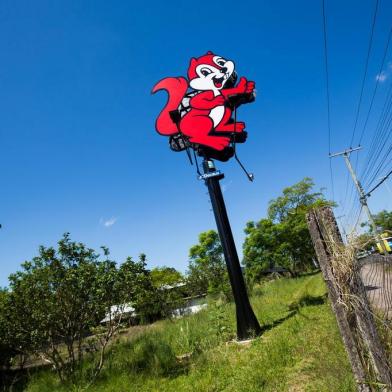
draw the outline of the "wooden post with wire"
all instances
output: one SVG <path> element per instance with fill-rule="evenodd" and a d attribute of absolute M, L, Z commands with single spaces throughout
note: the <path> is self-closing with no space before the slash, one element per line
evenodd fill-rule
<path fill-rule="evenodd" d="M 329 297 L 337 322 L 351 365 L 354 377 L 358 387 L 358 391 L 366 392 L 371 390 L 365 383 L 366 377 L 366 373 L 362 365 L 360 354 L 357 349 L 354 335 L 350 325 L 346 307 L 339 299 L 340 297 L 338 288 L 332 272 L 330 261 L 330 255 L 320 229 L 317 216 L 315 211 L 311 211 L 307 216 L 307 223 L 318 260 L 327 288 Z"/>
<path fill-rule="evenodd" d="M 354 253 L 347 253 L 331 208 L 325 207 L 308 212 L 307 221 L 311 237 L 326 284 L 341 335 L 346 349 L 357 385 L 358 391 L 368 391 L 381 390 L 390 390 L 392 386 L 392 372 L 384 348 L 377 331 L 376 325 L 359 272 Z"/>

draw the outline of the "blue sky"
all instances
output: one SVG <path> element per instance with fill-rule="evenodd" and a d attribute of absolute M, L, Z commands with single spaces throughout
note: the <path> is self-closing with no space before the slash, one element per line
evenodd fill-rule
<path fill-rule="evenodd" d="M 269 200 L 279 195 L 281 189 L 309 176 L 330 195 L 328 147 L 321 6 L 319 1 L 166 2 L 90 1 L 5 1 L 0 4 L 0 162 L 1 167 L 0 218 L 0 286 L 7 285 L 7 278 L 22 262 L 35 256 L 39 245 L 54 245 L 64 232 L 96 249 L 106 244 L 117 261 L 146 252 L 150 267 L 164 264 L 186 271 L 189 247 L 195 243 L 200 232 L 215 227 L 205 185 L 198 180 L 185 155 L 170 152 L 166 139 L 155 133 L 154 122 L 166 99 L 164 94 L 150 95 L 151 87 L 164 76 L 185 76 L 189 59 L 211 50 L 235 61 L 238 73 L 256 81 L 258 93 L 256 102 L 239 109 L 238 118 L 247 122 L 248 142 L 238 147 L 240 156 L 257 179 L 250 184 L 234 161 L 218 165 L 227 175 L 222 183 L 237 245 L 241 251 L 245 222 L 265 216 Z M 342 150 L 349 145 L 363 75 L 374 1 L 326 0 L 331 98 L 331 151 Z M 379 69 L 392 17 L 392 8 L 388 0 L 381 0 L 360 119 L 362 125 Z M 359 156 L 359 167 L 363 164 L 392 75 L 390 50 L 363 143 L 364 149 Z M 332 161 L 337 202 L 345 199 L 346 171 L 341 157 Z M 384 208 L 392 209 L 391 194 L 382 185 L 369 201 L 374 212 Z M 336 214 L 344 214 L 353 204 L 349 200 L 345 209 L 339 208 Z"/>

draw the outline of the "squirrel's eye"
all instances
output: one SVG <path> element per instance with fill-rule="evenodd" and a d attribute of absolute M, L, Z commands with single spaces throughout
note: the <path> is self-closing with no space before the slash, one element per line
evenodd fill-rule
<path fill-rule="evenodd" d="M 214 62 L 221 67 L 223 67 L 226 63 L 227 62 L 225 58 L 221 57 L 217 57 L 219 58 L 214 58 Z"/>
<path fill-rule="evenodd" d="M 200 71 L 203 76 L 206 76 L 210 74 L 211 73 L 213 73 L 208 69 L 205 68 Z"/>

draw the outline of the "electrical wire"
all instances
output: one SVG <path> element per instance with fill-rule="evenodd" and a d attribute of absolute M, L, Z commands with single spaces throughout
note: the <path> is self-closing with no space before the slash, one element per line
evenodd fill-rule
<path fill-rule="evenodd" d="M 378 122 L 374 134 L 372 141 L 372 145 L 368 155 L 367 163 L 364 169 L 365 173 L 361 177 L 361 182 L 364 183 L 367 175 L 372 172 L 384 147 L 381 142 L 381 148 L 379 148 L 380 142 L 376 137 L 386 132 L 384 126 L 388 111 L 390 110 L 390 106 L 388 105 L 389 95 L 388 93 Z M 377 78 L 376 83 L 374 87 L 366 117 L 359 140 L 359 145 L 361 145 L 368 123 L 380 82 L 385 62 L 387 56 L 392 35 L 392 26 L 389 31 L 389 32 Z M 356 156 L 355 171 L 357 171 L 358 161 L 358 156 Z M 382 166 L 378 165 L 376 171 L 377 174 Z M 384 162 L 388 155 L 385 155 L 383 162 Z M 374 173 L 372 178 L 375 178 Z M 378 4 L 376 4 L 377 8 Z"/>
<path fill-rule="evenodd" d="M 362 80 L 359 97 L 358 101 L 353 129 L 350 142 L 350 148 L 352 148 L 353 143 L 355 136 L 362 102 L 365 84 L 367 76 L 370 56 L 373 42 L 374 31 L 376 23 L 379 3 L 379 0 L 376 0 L 373 15 L 370 31 L 370 35 L 369 39 L 367 52 Z M 343 205 L 345 207 L 348 193 L 349 187 L 350 189 L 350 199 L 354 189 L 354 186 L 351 182 L 351 188 L 349 182 L 349 176 L 347 172 L 346 177 L 345 188 Z M 356 155 L 355 170 L 357 170 L 359 155 Z"/>
<path fill-rule="evenodd" d="M 388 35 L 388 39 L 385 48 L 381 64 L 376 82 L 373 92 L 369 108 L 363 128 L 361 134 L 359 141 L 359 145 L 361 144 L 363 136 L 367 126 L 371 111 L 372 110 L 375 96 L 376 95 L 380 80 L 380 76 L 384 67 L 385 61 L 388 51 L 392 35 L 392 28 L 391 28 Z"/>
<path fill-rule="evenodd" d="M 392 174 L 392 170 L 385 176 L 384 176 L 382 180 L 368 192 L 369 197 L 370 196 L 372 192 L 376 190 L 380 185 L 386 181 L 388 177 Z"/>
<path fill-rule="evenodd" d="M 350 147 L 351 149 L 353 143 L 357 126 L 363 95 L 366 78 L 367 76 L 369 60 L 373 41 L 374 30 L 377 17 L 377 15 L 379 0 L 376 0 L 375 8 L 373 16 L 370 36 L 365 64 L 365 68 L 362 80 L 359 98 L 356 113 L 355 121 L 353 130 L 350 143 Z"/>
<path fill-rule="evenodd" d="M 327 24 L 325 8 L 325 0 L 322 0 L 322 5 L 323 27 L 324 50 L 325 72 L 326 87 L 327 109 L 327 117 L 328 139 L 328 154 L 331 155 L 331 125 L 330 102 L 330 95 L 329 76 L 328 57 L 327 28 Z M 334 184 L 332 166 L 331 157 L 330 159 L 329 167 L 330 175 L 331 186 L 332 196 L 332 200 L 335 200 Z"/>
<path fill-rule="evenodd" d="M 326 25 L 327 25 L 325 9 L 325 0 L 322 0 L 323 25 L 324 50 L 325 70 L 326 86 L 327 108 L 327 115 L 328 137 L 328 151 L 331 155 L 331 121 L 330 116 L 330 96 L 329 79 L 328 56 L 327 33 L 327 29 Z"/>
<path fill-rule="evenodd" d="M 377 140 L 372 149 L 369 153 L 367 164 L 364 168 L 361 178 L 363 183 L 368 182 L 366 183 L 370 186 L 372 182 L 376 179 L 377 175 L 382 169 L 383 165 L 388 158 L 389 154 L 391 153 L 392 141 L 389 142 L 390 138 L 392 135 L 392 131 L 391 127 L 392 123 L 392 116 L 391 105 L 388 109 L 389 113 L 382 119 L 382 125 L 377 133 Z M 392 98 L 390 103 L 392 104 Z M 381 155 L 383 157 L 380 159 Z M 387 119 L 388 114 L 389 118 Z"/>
<path fill-rule="evenodd" d="M 392 163 L 392 158 L 388 159 L 390 160 L 388 161 L 385 160 L 391 155 L 392 151 L 392 144 L 391 144 L 385 154 L 383 158 L 379 164 L 375 172 L 372 177 L 367 184 L 368 188 L 369 187 L 373 184 L 375 180 L 378 176 L 380 172 L 384 170 L 385 168 L 390 167 L 391 161 Z"/>
<path fill-rule="evenodd" d="M 370 168 L 370 164 L 374 158 L 375 153 L 382 145 L 382 141 L 389 126 L 391 117 L 392 117 L 391 111 L 392 105 L 392 80 L 391 80 L 380 116 L 376 126 L 376 130 L 372 139 L 370 147 L 367 156 L 366 163 L 363 168 L 361 175 L 362 180 L 365 176 L 365 174 Z M 389 115 L 389 121 L 387 119 Z"/>
<path fill-rule="evenodd" d="M 361 145 L 370 116 L 373 107 L 374 101 L 378 88 L 384 66 L 390 43 L 392 35 L 392 26 L 389 31 L 387 42 L 384 51 L 378 75 L 374 89 L 372 95 L 369 107 L 359 140 L 359 145 Z M 377 126 L 374 137 L 373 136 L 372 146 L 377 143 L 377 139 L 378 131 L 377 133 Z M 357 171 L 358 163 L 358 157 L 357 155 L 355 165 L 355 171 Z M 368 164 L 367 171 L 372 171 L 373 166 Z M 375 24 L 375 19 L 378 6 L 377 2 L 376 9 L 374 19 Z M 369 152 L 370 158 L 375 153 Z M 362 182 L 364 181 L 364 176 L 361 176 Z M 372 26 L 372 31 L 374 31 L 374 26 Z M 380 151 L 378 154 L 382 153 Z M 375 165 L 376 159 L 374 163 Z M 353 136 L 352 139 L 353 141 Z"/>

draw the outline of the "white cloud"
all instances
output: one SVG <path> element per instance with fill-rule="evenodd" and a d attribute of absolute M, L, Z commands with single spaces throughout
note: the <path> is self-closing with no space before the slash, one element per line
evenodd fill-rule
<path fill-rule="evenodd" d="M 110 227 L 114 225 L 116 223 L 117 219 L 116 217 L 112 217 L 112 218 L 105 220 L 102 218 L 101 217 L 100 222 L 103 226 L 107 227 Z"/>
<path fill-rule="evenodd" d="M 388 74 L 384 71 L 381 72 L 381 73 L 376 76 L 376 80 L 381 81 L 379 82 L 383 82 L 388 78 Z"/>

